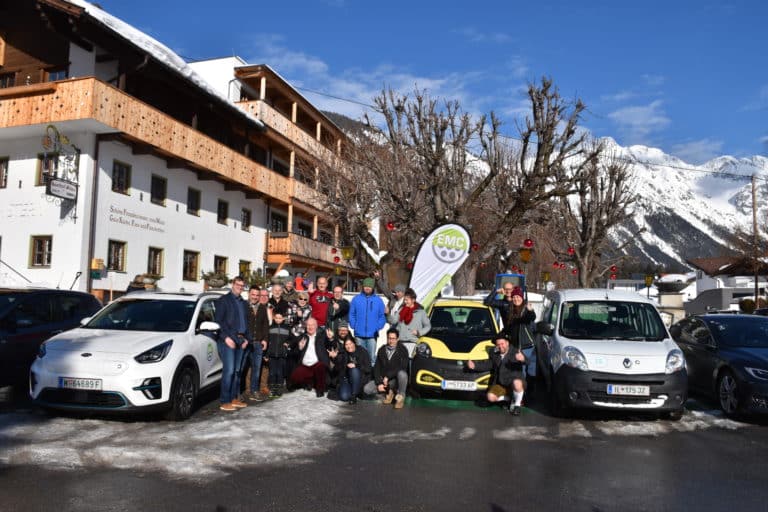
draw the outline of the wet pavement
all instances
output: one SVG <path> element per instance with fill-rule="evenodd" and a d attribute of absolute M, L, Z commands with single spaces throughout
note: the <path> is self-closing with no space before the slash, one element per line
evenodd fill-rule
<path fill-rule="evenodd" d="M 520 417 L 513 417 L 498 408 L 479 408 L 468 402 L 427 400 L 410 401 L 402 411 L 370 401 L 352 406 L 314 397 L 312 393 L 300 391 L 233 413 L 221 413 L 213 400 L 202 407 L 189 422 L 176 422 L 49 416 L 21 402 L 0 411 L 0 505 L 1 510 L 195 510 L 226 511 L 243 510 L 384 511 L 485 510 L 493 512 L 527 510 L 765 510 L 768 490 L 764 459 L 768 446 L 768 431 L 765 420 L 734 421 L 721 416 L 708 402 L 691 400 L 682 421 L 672 422 L 653 417 L 590 413 L 567 419 L 552 418 L 534 399 Z"/>

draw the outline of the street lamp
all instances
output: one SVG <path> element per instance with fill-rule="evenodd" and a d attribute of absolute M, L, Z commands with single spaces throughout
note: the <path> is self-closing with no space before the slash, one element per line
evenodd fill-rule
<path fill-rule="evenodd" d="M 351 291 L 349 287 L 349 270 L 350 260 L 354 257 L 355 253 L 355 248 L 351 246 L 344 246 L 340 248 L 342 257 L 346 262 L 347 271 L 346 274 L 346 287 L 347 291 Z"/>
<path fill-rule="evenodd" d="M 645 275 L 645 283 L 647 290 L 647 297 L 650 298 L 650 287 L 652 284 L 654 279 L 654 275 Z"/>

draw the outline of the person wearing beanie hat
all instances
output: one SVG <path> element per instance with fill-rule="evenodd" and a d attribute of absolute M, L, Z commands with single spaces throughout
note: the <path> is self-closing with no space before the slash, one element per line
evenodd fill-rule
<path fill-rule="evenodd" d="M 369 277 L 363 280 L 362 292 L 353 298 L 350 305 L 349 318 L 349 325 L 354 331 L 356 342 L 360 345 L 364 346 L 375 363 L 376 345 L 378 331 L 382 329 L 386 323 L 384 301 L 374 293 L 375 278 Z"/>
<path fill-rule="evenodd" d="M 522 289 L 518 286 L 515 286 L 512 291 L 512 297 L 520 297 L 521 299 L 525 297 L 524 296 Z"/>
<path fill-rule="evenodd" d="M 405 285 L 400 283 L 395 286 L 393 290 L 393 298 L 390 300 L 387 313 L 390 315 L 394 315 L 398 314 L 400 309 L 403 305 L 404 301 L 404 297 L 406 289 Z"/>

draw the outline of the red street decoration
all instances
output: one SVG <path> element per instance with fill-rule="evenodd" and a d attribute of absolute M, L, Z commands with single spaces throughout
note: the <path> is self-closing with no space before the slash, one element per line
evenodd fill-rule
<path fill-rule="evenodd" d="M 333 259 L 334 263 L 338 263 L 340 262 L 340 258 L 339 256 L 335 256 Z"/>
<path fill-rule="evenodd" d="M 618 269 L 616 265 L 612 265 L 610 268 L 610 271 L 613 273 L 617 272 L 617 268 Z"/>
<path fill-rule="evenodd" d="M 568 255 L 573 256 L 575 253 L 575 249 L 572 247 L 568 247 L 567 251 Z"/>
<path fill-rule="evenodd" d="M 611 274 L 610 277 L 611 280 L 615 280 L 617 278 L 616 274 Z"/>
<path fill-rule="evenodd" d="M 513 273 L 514 272 L 517 272 L 519 270 L 517 266 L 515 265 L 513 265 L 511 269 Z"/>
<path fill-rule="evenodd" d="M 407 267 L 409 270 L 413 268 L 413 266 L 414 266 L 412 262 L 409 262 L 407 265 Z"/>
<path fill-rule="evenodd" d="M 523 246 L 526 248 L 531 248 L 534 246 L 534 242 L 532 239 L 528 238 L 526 238 L 523 242 Z"/>
<path fill-rule="evenodd" d="M 574 268 L 571 272 L 573 275 L 577 275 L 578 273 L 578 269 Z"/>
<path fill-rule="evenodd" d="M 387 231 L 391 231 L 390 232 L 395 230 L 396 226 L 394 223 L 394 222 L 389 221 L 391 222 L 387 222 L 386 227 Z"/>
<path fill-rule="evenodd" d="M 559 266 L 560 269 L 563 270 L 566 268 L 566 264 L 564 263 L 560 263 Z"/>
<path fill-rule="evenodd" d="M 474 252 L 476 252 L 479 248 L 479 244 L 475 243 L 474 242 L 471 246 L 471 250 Z"/>
<path fill-rule="evenodd" d="M 337 253 L 337 249 L 334 247 L 332 248 L 331 249 L 331 254 L 335 254 Z"/>
<path fill-rule="evenodd" d="M 553 264 L 553 268 L 555 268 L 555 269 L 560 267 L 560 266 L 559 262 L 555 261 Z"/>

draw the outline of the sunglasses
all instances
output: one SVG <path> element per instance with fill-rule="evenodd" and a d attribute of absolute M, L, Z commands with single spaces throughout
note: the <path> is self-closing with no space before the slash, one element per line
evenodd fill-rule
<path fill-rule="evenodd" d="M 309 299 L 303 298 L 299 298 L 298 301 L 306 301 Z"/>

